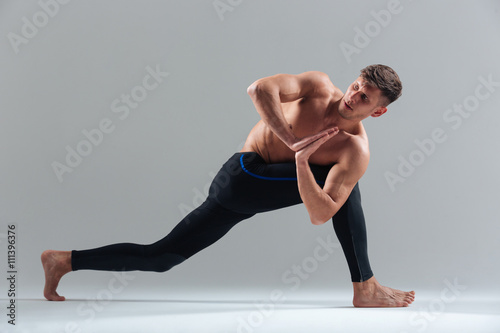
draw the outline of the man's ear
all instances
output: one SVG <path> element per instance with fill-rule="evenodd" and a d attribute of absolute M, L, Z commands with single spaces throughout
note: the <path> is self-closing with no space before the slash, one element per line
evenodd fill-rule
<path fill-rule="evenodd" d="M 382 115 L 387 112 L 387 107 L 379 107 L 370 115 L 373 117 L 378 117 Z"/>

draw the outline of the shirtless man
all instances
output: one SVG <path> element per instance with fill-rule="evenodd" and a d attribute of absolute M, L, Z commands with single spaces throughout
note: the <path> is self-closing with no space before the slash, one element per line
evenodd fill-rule
<path fill-rule="evenodd" d="M 379 117 L 387 111 L 387 106 L 400 96 L 402 87 L 398 76 L 391 68 L 383 65 L 373 65 L 361 70 L 360 76 L 350 85 L 345 94 L 331 82 L 326 74 L 319 72 L 307 72 L 297 75 L 280 74 L 257 80 L 247 90 L 262 118 L 251 131 L 241 152 L 237 153 L 224 164 L 212 183 L 207 200 L 199 207 L 189 214 L 163 239 L 148 245 L 122 243 L 81 251 L 45 251 L 41 257 L 45 275 L 44 295 L 48 300 L 63 301 L 56 291 L 60 279 L 68 272 L 84 269 L 101 270 L 134 270 L 164 272 L 217 241 L 239 222 L 256 214 L 297 204 L 303 202 L 314 225 L 322 224 L 332 218 L 334 227 L 347 259 L 354 288 L 353 304 L 357 307 L 405 307 L 413 302 L 415 294 L 381 286 L 374 277 L 368 261 L 365 225 L 357 182 L 365 172 L 369 161 L 368 138 L 361 121 L 368 117 Z"/>

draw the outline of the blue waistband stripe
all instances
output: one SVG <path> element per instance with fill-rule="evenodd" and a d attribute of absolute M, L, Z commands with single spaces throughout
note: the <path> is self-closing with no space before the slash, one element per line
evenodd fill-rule
<path fill-rule="evenodd" d="M 286 181 L 296 181 L 299 180 L 295 177 L 280 177 L 282 178 L 276 177 L 267 177 L 255 174 L 246 169 L 243 162 L 243 158 L 245 154 L 242 154 L 240 158 L 240 164 L 243 170 L 248 174 L 253 177 L 265 180 L 269 180 Z M 315 180 L 317 181 L 316 182 L 322 185 L 324 184 L 324 182 Z"/>
<path fill-rule="evenodd" d="M 297 181 L 297 178 L 290 178 L 282 177 L 284 178 L 271 177 L 267 177 L 258 175 L 253 173 L 246 169 L 246 168 L 244 165 L 243 160 L 244 154 L 242 154 L 240 158 L 240 163 L 243 170 L 248 174 L 256 178 L 267 180 L 278 180 L 293 181 Z"/>

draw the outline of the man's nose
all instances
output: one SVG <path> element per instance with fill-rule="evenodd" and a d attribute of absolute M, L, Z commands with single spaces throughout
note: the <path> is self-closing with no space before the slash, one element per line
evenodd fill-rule
<path fill-rule="evenodd" d="M 350 101 L 351 99 L 351 103 L 353 103 L 353 104 L 357 102 L 359 97 L 359 92 L 354 92 L 351 96 Z"/>

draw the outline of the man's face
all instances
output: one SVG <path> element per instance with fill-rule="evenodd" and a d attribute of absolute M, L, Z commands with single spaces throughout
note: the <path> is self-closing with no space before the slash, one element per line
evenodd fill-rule
<path fill-rule="evenodd" d="M 386 112 L 387 108 L 382 106 L 381 107 L 383 97 L 380 89 L 368 85 L 365 80 L 360 77 L 358 77 L 348 88 L 341 101 L 339 107 L 339 113 L 344 119 L 351 120 L 361 120 L 370 116 L 377 117 Z"/>

